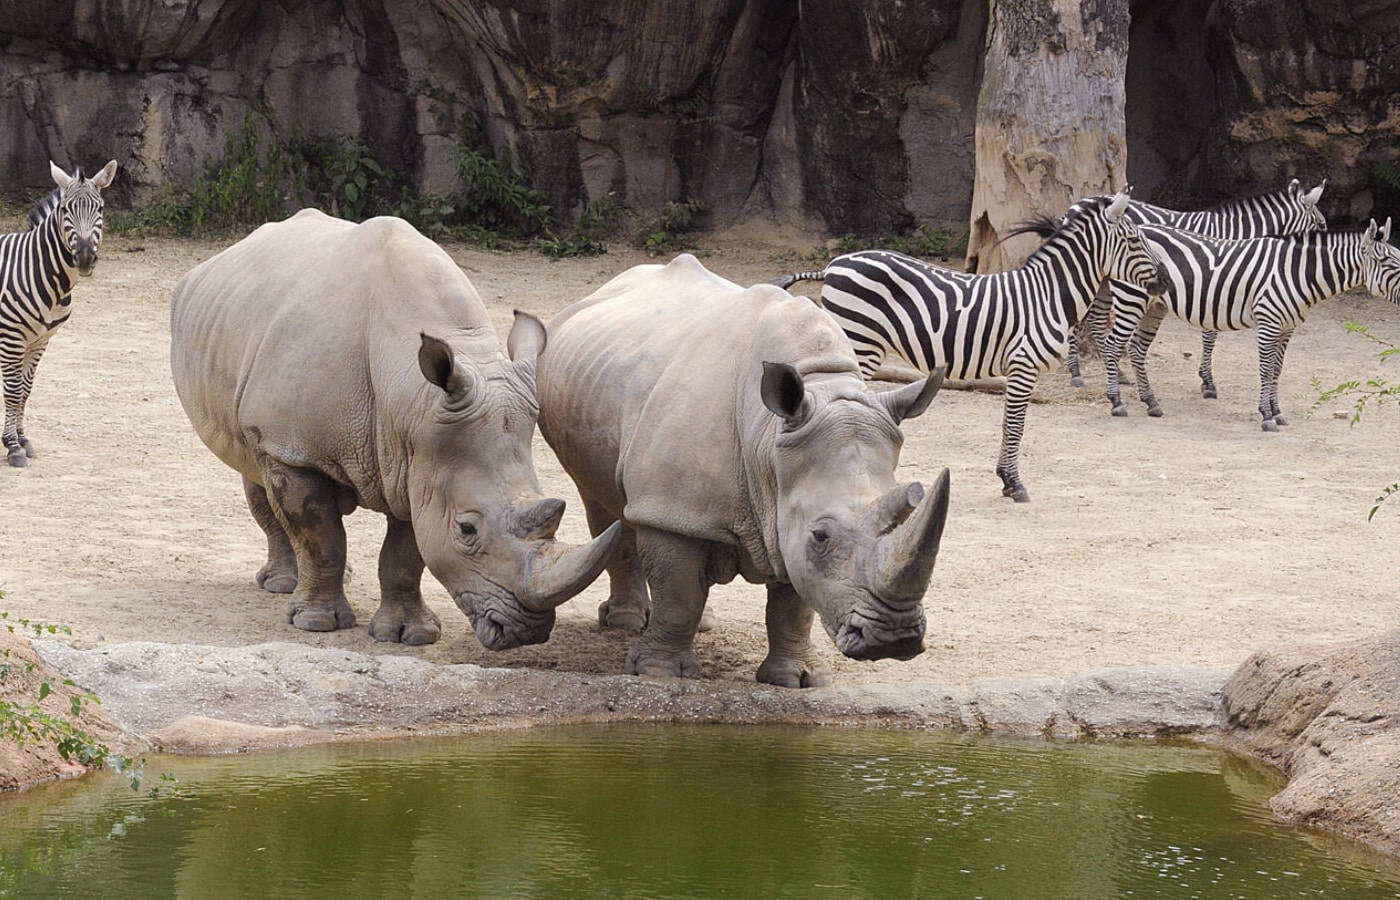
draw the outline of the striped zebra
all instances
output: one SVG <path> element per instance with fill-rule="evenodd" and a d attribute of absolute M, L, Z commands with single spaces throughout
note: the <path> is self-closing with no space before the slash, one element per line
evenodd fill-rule
<path fill-rule="evenodd" d="M 111 184 L 118 165 L 114 159 L 89 180 L 84 178 L 80 168 L 71 176 L 51 162 L 51 174 L 57 186 L 30 211 L 26 231 L 0 235 L 0 380 L 3 384 L 5 407 L 3 430 L 1 434 L 10 466 L 23 467 L 37 454 L 24 431 L 24 412 L 38 363 L 54 331 L 69 319 L 74 274 L 91 275 L 102 238 L 102 190 Z"/>
<path fill-rule="evenodd" d="M 1285 422 L 1278 407 L 1278 382 L 1288 341 L 1313 304 L 1362 285 L 1381 298 L 1400 304 L 1400 250 L 1389 244 L 1390 220 L 1380 229 L 1373 220 L 1366 232 L 1325 232 L 1225 241 L 1162 226 L 1139 226 L 1144 240 L 1163 261 L 1170 287 L 1159 297 L 1151 297 L 1131 284 L 1112 285 L 1114 325 L 1105 345 L 1104 359 L 1108 375 L 1108 396 L 1116 416 L 1120 414 L 1118 355 L 1125 341 L 1135 370 L 1139 395 L 1154 416 L 1162 414 L 1145 372 L 1146 354 L 1167 310 L 1201 330 L 1224 331 L 1256 329 L 1259 361 L 1261 425 L 1265 431 L 1277 431 Z"/>
<path fill-rule="evenodd" d="M 1136 201 L 1129 205 L 1128 218 L 1140 225 L 1160 225 L 1194 232 L 1210 238 L 1239 239 L 1273 235 L 1285 235 L 1327 230 L 1327 221 L 1317 206 L 1327 181 L 1305 192 L 1298 179 L 1292 179 L 1285 189 L 1261 195 L 1232 200 L 1204 210 L 1181 212 Z M 1111 303 L 1108 292 L 1102 291 L 1079 328 L 1087 330 L 1102 350 Z M 1217 332 L 1206 331 L 1202 333 L 1202 353 L 1198 374 L 1202 381 L 1202 396 L 1213 400 L 1218 394 L 1213 378 L 1212 363 Z M 1077 338 L 1071 345 L 1067 365 L 1074 387 L 1084 387 L 1079 367 Z"/>
<path fill-rule="evenodd" d="M 836 258 L 822 271 L 790 275 L 773 282 L 785 288 L 802 279 L 822 279 L 821 303 L 836 318 L 852 342 L 863 377 L 870 378 L 890 352 L 926 373 L 942 366 L 950 379 L 1006 376 L 1001 448 L 996 471 L 1003 481 L 1003 495 L 1025 503 L 1030 497 L 1019 476 L 1018 458 L 1028 401 L 1039 375 L 1064 358 L 1071 329 L 1083 315 L 1105 277 L 1115 277 L 1154 291 L 1163 288 L 1161 265 L 1143 243 L 1136 226 L 1125 217 L 1130 195 L 1124 192 L 1112 197 L 1089 198 L 1076 202 L 1056 224 L 1039 218 L 1008 233 L 1041 233 L 1047 239 L 1019 268 L 1003 273 L 979 275 L 950 271 L 892 251 L 861 251 Z"/>

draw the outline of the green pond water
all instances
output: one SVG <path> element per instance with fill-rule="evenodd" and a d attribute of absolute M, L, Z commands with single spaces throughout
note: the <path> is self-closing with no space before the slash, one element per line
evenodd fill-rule
<path fill-rule="evenodd" d="M 396 898 L 401 897 L 764 897 L 821 898 L 1400 897 L 1400 864 L 1318 833 L 1279 825 L 1268 814 L 1266 799 L 1282 786 L 1277 776 L 1235 756 L 1203 747 L 998 741 L 903 731 L 716 726 L 612 726 L 538 729 L 406 742 L 361 744 L 218 758 L 149 757 L 141 794 L 109 773 L 0 797 L 0 897 Z"/>

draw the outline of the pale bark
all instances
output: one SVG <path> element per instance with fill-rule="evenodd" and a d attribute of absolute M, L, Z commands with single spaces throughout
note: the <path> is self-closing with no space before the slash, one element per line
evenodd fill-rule
<path fill-rule="evenodd" d="M 1057 216 L 1078 198 L 1121 190 L 1126 182 L 1125 83 L 1128 47 L 1128 0 L 991 0 L 984 76 L 978 101 L 975 147 L 976 166 L 967 263 L 970 271 L 997 272 L 1019 265 L 1038 245 L 1033 237 L 1017 237 L 1005 244 L 996 243 L 1017 223 L 1035 214 Z"/>

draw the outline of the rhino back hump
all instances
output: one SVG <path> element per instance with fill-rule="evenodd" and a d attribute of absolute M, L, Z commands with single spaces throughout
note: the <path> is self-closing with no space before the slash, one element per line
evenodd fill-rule
<path fill-rule="evenodd" d="M 380 468 L 394 454 L 381 414 L 421 403 L 425 386 L 416 365 L 420 331 L 477 342 L 499 351 L 485 309 L 466 278 L 441 249 L 399 220 L 378 219 L 355 225 L 305 209 L 286 221 L 269 224 L 194 269 L 177 285 L 172 300 L 172 367 L 177 391 L 198 434 L 222 460 L 257 481 L 256 454 L 265 453 L 284 462 L 316 468 L 353 487 L 367 506 L 382 506 Z"/>
<path fill-rule="evenodd" d="M 764 478 L 751 470 L 764 452 L 760 443 L 771 418 L 758 397 L 763 361 L 795 363 L 801 369 L 855 369 L 854 358 L 838 328 L 814 304 L 767 285 L 745 289 L 710 273 L 691 258 L 679 257 L 667 266 L 637 266 L 560 313 L 549 325 L 550 337 L 540 368 L 541 425 L 564 466 L 600 500 L 605 494 L 612 512 L 636 523 L 748 547 L 757 539 L 762 511 L 772 498 L 753 497 L 753 483 Z"/>

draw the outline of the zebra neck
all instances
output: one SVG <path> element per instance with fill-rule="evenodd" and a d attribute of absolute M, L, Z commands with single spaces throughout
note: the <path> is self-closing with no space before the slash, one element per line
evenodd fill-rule
<path fill-rule="evenodd" d="M 1318 232 L 1296 237 L 1291 241 L 1288 270 L 1296 274 L 1299 289 L 1306 295 L 1311 304 L 1364 285 L 1364 251 L 1361 234 L 1348 232 Z"/>
<path fill-rule="evenodd" d="M 30 233 L 34 243 L 34 253 L 40 264 L 38 273 L 54 302 L 62 302 L 71 292 L 77 270 L 76 258 L 63 240 L 60 228 L 61 215 L 50 213 L 41 225 Z"/>

